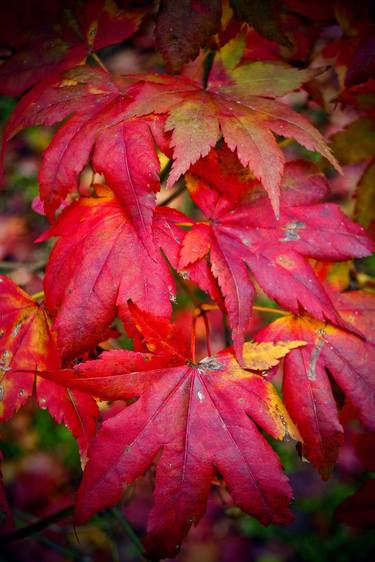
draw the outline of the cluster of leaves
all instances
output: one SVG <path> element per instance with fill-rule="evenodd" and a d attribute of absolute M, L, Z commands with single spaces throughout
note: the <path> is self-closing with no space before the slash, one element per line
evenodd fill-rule
<path fill-rule="evenodd" d="M 265 524 L 289 522 L 292 492 L 277 456 L 258 428 L 276 439 L 299 441 L 302 454 L 327 478 L 334 465 L 343 436 L 331 376 L 365 427 L 374 432 L 375 366 L 374 294 L 360 290 L 339 292 L 330 279 L 331 263 L 369 256 L 375 247 L 364 228 L 345 216 L 333 199 L 323 168 L 340 171 L 340 165 L 311 119 L 292 108 L 286 95 L 301 89 L 324 106 L 320 78 L 326 67 L 308 64 L 308 53 L 323 25 L 314 25 L 305 45 L 300 38 L 315 9 L 324 22 L 349 18 L 350 10 L 345 2 L 313 7 L 303 2 L 285 1 L 291 12 L 277 2 L 161 1 L 158 13 L 152 3 L 137 7 L 100 0 L 93 2 L 48 3 L 48 12 L 34 12 L 35 29 L 18 34 L 14 53 L 0 67 L 2 94 L 22 95 L 4 131 L 3 148 L 25 127 L 63 122 L 44 153 L 39 172 L 40 203 L 36 203 L 52 224 L 38 241 L 57 237 L 44 273 L 44 295 L 29 296 L 5 276 L 0 277 L 0 421 L 7 421 L 34 393 L 39 406 L 69 427 L 79 444 L 84 472 L 77 502 L 76 522 L 85 522 L 94 513 L 119 501 L 124 489 L 156 462 L 154 506 L 150 514 L 146 544 L 150 557 L 174 556 L 190 527 L 202 518 L 213 478 L 223 478 L 236 505 Z M 362 16 L 349 49 L 344 35 L 328 46 L 340 53 L 340 64 L 347 68 L 338 100 L 358 110 L 358 126 L 373 127 L 373 88 L 374 44 L 371 24 Z M 147 18 L 154 19 L 156 44 L 172 73 L 116 75 L 90 62 L 99 60 L 96 51 L 130 37 Z M 205 315 L 205 306 L 219 308 L 228 320 L 233 346 L 212 355 L 206 317 L 208 358 L 196 358 L 194 331 L 170 321 L 176 296 L 176 280 L 188 290 L 199 286 L 208 302 L 199 302 L 194 315 Z M 373 194 L 373 144 L 349 157 L 344 144 L 348 129 L 335 137 L 332 146 L 341 164 L 365 161 L 366 169 L 360 183 L 357 217 L 369 227 L 374 219 L 367 210 Z M 262 292 L 285 309 L 280 318 L 256 334 L 254 342 L 245 342 L 256 299 Z M 168 186 L 178 194 L 186 186 L 193 211 L 189 216 L 169 206 L 156 204 L 165 174 Z M 289 160 L 278 137 L 285 137 L 322 156 L 319 166 L 307 160 Z M 119 318 L 133 342 L 133 350 L 110 349 L 98 356 L 98 344 L 118 336 Z M 100 415 L 96 399 L 123 402 L 123 406 L 96 428 Z M 283 402 L 269 380 L 283 356 Z M 80 173 L 90 165 L 96 179 L 84 195 L 80 190 Z M 9 34 L 18 12 L 9 7 Z M 170 162 L 162 170 L 160 160 Z"/>

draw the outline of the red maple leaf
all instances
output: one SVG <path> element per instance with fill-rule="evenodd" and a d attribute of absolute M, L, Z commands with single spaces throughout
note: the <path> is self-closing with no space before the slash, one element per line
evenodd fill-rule
<path fill-rule="evenodd" d="M 91 448 L 77 502 L 77 521 L 84 522 L 95 512 L 117 502 L 122 495 L 124 483 L 129 485 L 157 459 L 154 505 L 149 518 L 147 548 L 151 556 L 173 556 L 179 548 L 182 539 L 193 523 L 197 524 L 204 512 L 211 483 L 216 471 L 223 477 L 237 505 L 260 519 L 263 524 L 289 522 L 291 517 L 288 507 L 291 491 L 276 454 L 258 431 L 255 423 L 276 439 L 299 438 L 275 389 L 260 375 L 249 371 L 267 369 L 292 349 L 305 343 L 297 340 L 281 346 L 277 343 L 264 347 L 251 343 L 245 345 L 244 356 L 245 370 L 240 367 L 230 349 L 196 363 L 191 359 L 190 344 L 176 328 L 163 319 L 150 315 L 129 304 L 133 320 L 152 354 L 127 351 L 107 351 L 98 360 L 82 363 L 73 369 L 44 375 L 61 384 L 93 394 L 107 400 L 138 398 L 135 402 L 104 422 Z"/>
<path fill-rule="evenodd" d="M 155 193 L 160 189 L 159 171 L 160 167 L 155 144 L 168 151 L 163 131 L 164 121 L 156 116 L 144 119 L 126 119 L 125 110 L 130 98 L 125 94 L 135 79 L 110 78 L 103 70 L 86 67 L 79 67 L 66 73 L 64 80 L 53 78 L 48 84 L 38 85 L 21 99 L 8 124 L 4 137 L 4 150 L 9 139 L 21 129 L 32 124 L 45 124 L 50 125 L 70 116 L 54 137 L 44 155 L 39 172 L 40 195 L 49 219 L 53 218 L 55 212 L 70 191 L 78 190 L 79 174 L 92 156 L 93 169 L 103 174 L 133 223 L 145 245 L 152 253 L 152 216 L 156 201 Z"/>
<path fill-rule="evenodd" d="M 53 317 L 58 343 L 64 357 L 74 357 L 105 339 L 104 334 L 119 310 L 120 317 L 126 319 L 127 303 L 129 299 L 153 313 L 162 316 L 171 316 L 171 302 L 175 294 L 175 284 L 166 262 L 160 251 L 160 246 L 174 264 L 177 260 L 178 243 L 181 236 L 177 223 L 189 220 L 182 213 L 168 208 L 156 209 L 153 221 L 153 247 L 147 251 L 123 208 L 108 189 L 99 186 L 99 197 L 81 198 L 63 211 L 56 222 L 40 239 L 59 237 L 49 257 L 44 282 L 46 303 Z"/>
<path fill-rule="evenodd" d="M 222 135 L 226 144 L 233 152 L 237 151 L 238 158 L 243 166 L 248 166 L 268 192 L 276 216 L 279 210 L 279 189 L 285 162 L 284 156 L 272 133 L 293 138 L 308 149 L 318 151 L 330 161 L 333 166 L 340 168 L 320 134 L 305 117 L 297 113 L 285 104 L 275 99 L 297 89 L 315 75 L 315 71 L 306 70 L 300 71 L 274 61 L 261 61 L 238 65 L 240 56 L 236 56 L 224 46 L 219 53 L 210 73 L 207 86 L 183 76 L 170 77 L 166 76 L 139 77 L 140 87 L 127 111 L 129 116 L 142 116 L 154 113 L 168 115 L 165 131 L 172 131 L 173 165 L 167 183 L 170 187 L 197 161 L 214 147 Z"/>
<path fill-rule="evenodd" d="M 249 193 L 250 202 L 246 202 L 246 191 L 244 202 L 238 202 L 240 190 L 232 192 L 233 201 L 222 196 L 203 179 L 209 175 L 210 158 L 201 161 L 186 179 L 191 196 L 207 217 L 209 222 L 198 222 L 185 236 L 181 251 L 180 270 L 195 263 L 208 258 L 212 272 L 217 280 L 224 298 L 238 359 L 240 355 L 245 331 L 249 321 L 254 293 L 254 287 L 249 274 L 249 270 L 261 287 L 269 296 L 297 315 L 301 308 L 320 320 L 327 319 L 335 324 L 342 324 L 329 297 L 306 258 L 312 258 L 337 261 L 369 255 L 374 246 L 365 233 L 364 229 L 344 216 L 336 204 L 322 202 L 327 192 L 327 185 L 324 177 L 311 165 L 303 163 L 291 163 L 287 165 L 281 197 L 280 219 L 276 220 L 268 199 L 255 191 Z M 223 176 L 216 176 L 216 182 L 220 184 Z"/>
<path fill-rule="evenodd" d="M 96 419 L 99 415 L 95 400 L 85 394 L 67 389 L 39 377 L 38 372 L 58 368 L 60 364 L 60 356 L 46 311 L 4 275 L 0 277 L 0 422 L 6 421 L 32 396 L 35 385 L 36 401 L 40 407 L 48 410 L 57 423 L 64 423 L 76 438 L 84 461 L 89 443 L 96 431 Z"/>
<path fill-rule="evenodd" d="M 374 414 L 375 398 L 375 326 L 373 321 L 375 308 L 375 295 L 360 290 L 341 294 L 330 294 L 335 306 L 348 325 L 354 327 L 363 337 L 353 334 L 329 324 L 324 324 L 310 318 L 289 316 L 279 319 L 268 326 L 257 335 L 257 341 L 288 340 L 294 338 L 302 339 L 308 343 L 304 348 L 292 351 L 284 361 L 283 395 L 287 409 L 297 425 L 303 439 L 303 453 L 320 471 L 324 478 L 328 476 L 336 460 L 339 447 L 342 442 L 343 429 L 338 418 L 337 407 L 329 379 L 328 373 L 333 377 L 357 412 L 360 420 L 371 431 L 375 430 Z"/>
<path fill-rule="evenodd" d="M 172 146 L 174 163 L 166 185 L 171 185 L 217 142 L 222 134 L 226 143 L 232 151 L 237 150 L 238 158 L 244 166 L 249 166 L 269 194 L 275 213 L 279 213 L 279 189 L 284 166 L 284 156 L 272 133 L 293 137 L 307 148 L 321 152 L 334 166 L 338 166 L 320 133 L 305 118 L 274 98 L 296 89 L 313 76 L 315 71 L 300 71 L 276 62 L 257 62 L 236 66 L 238 60 L 228 55 L 224 47 L 212 69 L 208 89 L 203 88 L 200 83 L 181 76 L 136 75 L 124 77 L 111 77 L 99 69 L 80 67 L 66 72 L 63 79 L 53 78 L 33 88 L 17 105 L 5 131 L 3 147 L 19 130 L 34 124 L 53 124 L 72 114 L 71 118 L 62 126 L 45 153 L 39 175 L 40 190 L 47 214 L 51 218 L 69 191 L 76 187 L 79 174 L 89 159 L 94 145 L 92 160 L 93 168 L 102 173 L 133 221 L 146 246 L 150 246 L 152 215 L 155 204 L 155 193 L 159 188 L 159 163 L 154 144 L 167 154 Z M 160 119 L 155 117 L 155 113 L 164 116 Z"/>
<path fill-rule="evenodd" d="M 31 2 L 33 9 L 31 14 L 27 13 L 30 6 L 23 6 L 20 10 L 19 1 L 15 6 L 10 3 L 4 8 L 11 14 L 3 15 L 6 22 L 16 11 L 17 26 L 9 40 L 10 45 L 16 52 L 0 65 L 0 92 L 5 95 L 17 96 L 36 83 L 69 68 L 82 63 L 91 53 L 110 45 L 120 42 L 135 33 L 146 10 L 140 9 L 120 10 L 113 0 L 87 0 L 83 3 L 51 1 L 36 0 L 38 2 Z M 34 25 L 30 34 L 30 15 L 34 20 Z M 23 31 L 20 21 L 26 22 Z"/>

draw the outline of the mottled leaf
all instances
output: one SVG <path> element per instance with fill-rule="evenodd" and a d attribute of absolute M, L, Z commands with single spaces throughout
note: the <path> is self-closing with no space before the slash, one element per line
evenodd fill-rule
<path fill-rule="evenodd" d="M 201 85 L 184 77 L 146 79 L 128 110 L 130 115 L 139 116 L 152 113 L 167 114 L 166 130 L 171 131 L 174 163 L 167 184 L 172 185 L 200 158 L 207 155 L 222 134 L 227 145 L 238 157 L 243 166 L 249 166 L 251 170 L 262 183 L 269 195 L 276 214 L 279 210 L 279 189 L 285 161 L 283 154 L 272 133 L 294 138 L 308 149 L 318 151 L 337 167 L 336 162 L 320 134 L 305 117 L 273 98 L 298 88 L 311 77 L 310 71 L 300 71 L 272 62 L 256 62 L 237 67 L 233 70 L 223 67 L 222 74 L 215 64 L 209 79 L 207 89 L 202 89 Z"/>
<path fill-rule="evenodd" d="M 84 460 L 91 439 L 95 433 L 98 411 L 95 401 L 90 397 L 82 393 L 64 388 L 37 376 L 40 371 L 57 369 L 61 363 L 50 321 L 44 308 L 33 301 L 25 292 L 20 289 L 8 278 L 0 275 L 0 421 L 6 421 L 28 400 L 33 393 L 35 385 L 37 403 L 43 409 L 47 408 L 54 419 L 59 423 L 65 423 L 77 440 Z"/>
<path fill-rule="evenodd" d="M 375 405 L 375 348 L 374 321 L 375 299 L 373 294 L 355 291 L 332 296 L 336 307 L 347 323 L 361 332 L 366 339 L 328 324 L 324 324 L 307 317 L 285 317 L 277 320 L 265 328 L 257 337 L 258 341 L 290 340 L 294 338 L 306 341 L 307 345 L 291 352 L 284 360 L 283 396 L 288 411 L 298 427 L 303 439 L 303 455 L 313 463 L 326 479 L 336 460 L 339 447 L 343 438 L 343 430 L 338 418 L 337 407 L 328 374 L 332 376 L 345 394 L 348 400 L 355 408 L 362 423 L 373 432 L 375 428 L 373 412 Z"/>
<path fill-rule="evenodd" d="M 276 220 L 269 201 L 261 196 L 249 203 L 229 200 L 210 188 L 201 176 L 189 175 L 186 180 L 192 197 L 210 221 L 205 224 L 197 224 L 186 234 L 181 251 L 180 270 L 208 255 L 212 272 L 218 281 L 225 303 L 237 356 L 241 359 L 241 348 L 251 313 L 254 290 L 249 274 L 249 269 L 259 284 L 269 296 L 297 315 L 302 308 L 319 320 L 327 319 L 340 326 L 340 320 L 328 295 L 316 276 L 306 258 L 311 258 L 335 261 L 370 255 L 374 244 L 368 239 L 363 228 L 349 220 L 335 204 L 321 202 L 324 191 L 324 177 L 311 173 L 311 167 L 302 165 L 292 181 L 290 172 L 282 192 L 280 218 Z M 292 162 L 290 171 L 298 169 L 298 165 Z M 204 240 L 207 247 L 201 246 Z M 196 235 L 197 228 L 200 234 Z"/>
<path fill-rule="evenodd" d="M 171 70 L 179 71 L 184 64 L 198 55 L 200 47 L 205 46 L 210 36 L 216 33 L 220 23 L 221 5 L 220 0 L 180 0 L 176 2 L 172 0 L 161 0 L 159 11 L 156 21 L 156 27 L 155 31 L 157 48 L 159 49 Z"/>

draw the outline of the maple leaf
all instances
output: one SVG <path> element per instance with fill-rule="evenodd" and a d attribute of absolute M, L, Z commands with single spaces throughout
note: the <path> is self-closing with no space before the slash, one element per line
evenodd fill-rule
<path fill-rule="evenodd" d="M 191 0 L 181 0 L 177 3 L 173 0 L 162 0 L 156 21 L 155 35 L 157 48 L 162 54 L 171 70 L 178 71 L 187 62 L 199 54 L 199 50 L 216 31 L 220 24 L 221 4 L 220 0 L 201 0 L 192 2 Z"/>
<path fill-rule="evenodd" d="M 157 76 L 145 78 L 134 101 L 129 104 L 128 115 L 140 116 L 152 113 L 168 114 L 165 130 L 172 133 L 173 157 L 174 161 L 167 185 L 172 186 L 201 156 L 206 156 L 222 135 L 229 148 L 237 153 L 240 162 L 251 169 L 255 176 L 260 179 L 270 198 L 276 214 L 279 210 L 279 188 L 285 161 L 283 154 L 272 133 L 294 138 L 308 149 L 318 151 L 337 167 L 337 163 L 320 134 L 304 117 L 274 98 L 299 88 L 314 75 L 315 71 L 294 69 L 278 62 L 254 62 L 233 67 L 238 58 L 227 58 L 219 53 L 217 62 L 213 66 L 205 89 L 199 83 L 182 76 L 177 77 Z"/>
<path fill-rule="evenodd" d="M 123 10 L 119 9 L 114 0 L 88 0 L 78 6 L 70 6 L 65 2 L 58 6 L 50 21 L 44 22 L 44 18 L 36 19 L 36 26 L 30 36 L 26 35 L 20 46 L 16 45 L 16 53 L 0 65 L 0 92 L 5 95 L 16 96 L 32 86 L 37 82 L 83 62 L 92 52 L 122 41 L 133 34 L 137 29 L 145 12 L 141 9 L 131 9 Z M 36 5 L 34 9 L 43 11 L 43 7 Z M 21 30 L 17 28 L 18 35 Z"/>
<path fill-rule="evenodd" d="M 240 203 L 235 192 L 233 201 L 220 195 L 216 190 L 210 188 L 201 175 L 191 174 L 186 177 L 191 196 L 209 220 L 208 223 L 197 223 L 185 236 L 181 250 L 179 269 L 208 258 L 212 272 L 220 286 L 225 302 L 237 357 L 241 359 L 241 348 L 251 313 L 254 290 L 249 274 L 249 269 L 261 287 L 270 297 L 297 315 L 301 307 L 313 316 L 323 321 L 327 319 L 336 324 L 342 324 L 327 293 L 317 278 L 306 258 L 312 258 L 336 261 L 369 255 L 374 246 L 365 233 L 364 229 L 344 216 L 337 205 L 321 202 L 327 192 L 327 185 L 324 177 L 310 164 L 295 162 L 287 165 L 282 189 L 280 219 L 276 220 L 269 201 L 258 194 L 254 201 Z M 210 158 L 198 164 L 197 172 L 210 166 Z M 220 175 L 215 181 L 221 182 Z"/>
<path fill-rule="evenodd" d="M 4 151 L 7 141 L 22 128 L 35 124 L 53 124 L 70 115 L 70 117 L 58 131 L 44 154 L 39 173 L 40 194 L 48 217 L 52 219 L 56 210 L 70 191 L 78 190 L 79 175 L 90 158 L 96 171 L 104 174 L 107 181 L 126 211 L 147 248 L 152 252 L 152 215 L 156 202 L 155 194 L 160 188 L 159 172 L 160 165 L 155 146 L 156 141 L 164 149 L 163 120 L 156 116 L 145 119 L 126 120 L 124 111 L 128 102 L 126 91 L 135 79 L 110 78 L 108 74 L 99 69 L 80 67 L 65 74 L 65 79 L 51 79 L 49 85 L 37 86 L 22 98 L 9 121 L 4 137 Z"/>
<path fill-rule="evenodd" d="M 103 334 L 114 319 L 118 310 L 122 318 L 126 317 L 127 303 L 129 299 L 151 312 L 163 316 L 171 315 L 171 300 L 175 297 L 175 283 L 159 247 L 150 254 L 141 242 L 133 225 L 117 200 L 109 190 L 101 187 L 101 196 L 82 198 L 65 209 L 56 222 L 39 240 L 57 236 L 59 238 L 50 255 L 45 274 L 44 285 L 47 306 L 53 315 L 58 344 L 64 357 L 75 357 L 104 339 Z M 177 251 L 172 235 L 178 228 L 174 224 L 188 220 L 182 213 L 167 208 L 155 211 L 153 223 L 155 243 L 163 236 L 162 247 L 167 255 Z"/>
<path fill-rule="evenodd" d="M 191 359 L 189 343 L 174 325 L 169 325 L 166 320 L 151 315 L 129 304 L 133 320 L 153 355 L 127 351 L 107 351 L 98 360 L 82 363 L 71 370 L 50 374 L 58 383 L 108 399 L 139 399 L 119 413 L 105 421 L 90 449 L 89 455 L 77 501 L 77 521 L 84 522 L 95 512 L 117 502 L 121 497 L 124 484 L 130 484 L 158 458 L 154 498 L 155 502 L 149 518 L 147 548 L 151 556 L 173 556 L 192 524 L 196 524 L 204 513 L 211 482 L 216 470 L 222 475 L 237 505 L 260 519 L 263 524 L 289 522 L 291 517 L 288 507 L 291 491 L 276 454 L 258 431 L 255 423 L 276 439 L 297 439 L 298 435 L 275 389 L 261 375 L 240 368 L 230 348 L 194 364 Z M 292 349 L 305 344 L 299 340 L 277 344 L 245 344 L 244 357 L 246 369 L 267 369 Z"/>
<path fill-rule="evenodd" d="M 57 369 L 60 364 L 59 354 L 51 328 L 51 324 L 46 311 L 10 280 L 4 276 L 0 276 L 0 422 L 6 421 L 32 396 L 35 384 L 37 402 L 40 407 L 48 410 L 57 423 L 64 423 L 76 437 L 84 461 L 89 442 L 95 433 L 98 411 L 95 400 L 85 394 L 67 389 L 37 376 L 40 371 Z"/>
<path fill-rule="evenodd" d="M 368 428 L 374 432 L 375 382 L 374 370 L 375 362 L 375 328 L 374 324 L 375 296 L 360 290 L 341 294 L 332 293 L 332 298 L 338 311 L 349 325 L 353 325 L 364 338 L 328 324 L 327 325 L 307 317 L 285 317 L 277 320 L 268 326 L 257 335 L 257 341 L 288 340 L 292 338 L 302 339 L 308 343 L 305 347 L 292 351 L 284 361 L 283 396 L 288 411 L 295 422 L 303 439 L 303 453 L 320 471 L 324 478 L 328 476 L 336 460 L 339 447 L 342 442 L 343 429 L 338 418 L 337 407 L 329 380 L 328 373 L 333 377 L 357 412 L 360 421 Z"/>

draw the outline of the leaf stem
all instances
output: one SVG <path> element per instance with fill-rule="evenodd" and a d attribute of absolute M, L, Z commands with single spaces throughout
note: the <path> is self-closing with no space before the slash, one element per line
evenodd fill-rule
<path fill-rule="evenodd" d="M 255 310 L 261 312 L 266 312 L 276 314 L 283 316 L 291 315 L 290 314 L 290 312 L 288 311 L 276 308 L 254 305 L 253 308 Z"/>
<path fill-rule="evenodd" d="M 38 292 L 37 292 L 32 295 L 31 294 L 31 299 L 35 301 L 40 300 L 38 299 L 44 298 L 45 294 L 43 290 Z"/>
<path fill-rule="evenodd" d="M 291 314 L 290 312 L 282 309 L 270 307 L 261 306 L 257 305 L 253 305 L 253 309 L 260 312 L 265 312 L 286 316 Z M 197 304 L 196 307 L 204 313 L 210 311 L 215 310 L 219 310 L 220 308 L 218 305 L 214 304 L 210 304 L 200 303 L 202 304 Z"/>
<path fill-rule="evenodd" d="M 193 316 L 192 330 L 191 347 L 191 354 L 193 363 L 196 363 L 196 328 L 197 318 L 199 317 Z"/>
<path fill-rule="evenodd" d="M 278 145 L 280 148 L 284 148 L 293 143 L 295 141 L 291 138 L 286 138 L 284 139 L 278 143 Z"/>
<path fill-rule="evenodd" d="M 94 60 L 105 72 L 109 73 L 109 69 L 107 67 L 100 58 L 97 54 L 98 53 L 92 52 L 91 55 Z"/>
<path fill-rule="evenodd" d="M 203 66 L 204 66 L 203 71 L 203 76 L 202 80 L 203 84 L 203 88 L 206 89 L 208 84 L 210 74 L 214 60 L 214 58 L 216 53 L 214 50 L 210 50 L 207 54 L 204 61 Z"/>
<path fill-rule="evenodd" d="M 206 313 L 205 313 L 201 316 L 203 316 L 204 326 L 205 324 L 206 342 L 206 344 L 208 357 L 212 357 L 212 353 L 210 341 L 210 332 L 209 321 Z"/>

